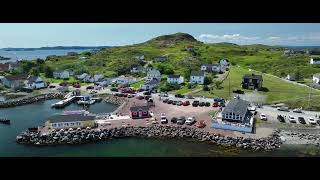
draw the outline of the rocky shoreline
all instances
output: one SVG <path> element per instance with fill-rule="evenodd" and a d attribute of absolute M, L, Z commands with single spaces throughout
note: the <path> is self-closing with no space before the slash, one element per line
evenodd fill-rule
<path fill-rule="evenodd" d="M 79 144 L 88 143 L 106 140 L 116 138 L 132 137 L 151 138 L 191 138 L 198 141 L 204 142 L 211 142 L 220 145 L 231 146 L 239 148 L 250 149 L 256 151 L 260 150 L 269 151 L 279 147 L 282 142 L 279 135 L 279 131 L 275 131 L 271 136 L 264 138 L 259 139 L 255 139 L 239 137 L 225 137 L 221 135 L 217 134 L 211 134 L 208 132 L 203 131 L 199 129 L 187 127 L 176 127 L 157 125 L 153 125 L 148 127 L 126 127 L 107 129 L 79 129 L 71 131 L 61 131 L 53 132 L 47 135 L 43 134 L 41 136 L 40 132 L 32 132 L 28 131 L 24 132 L 16 137 L 16 142 L 20 144 L 39 145 L 48 145 L 71 144 Z"/>
<path fill-rule="evenodd" d="M 320 138 L 319 129 L 318 131 L 302 130 L 281 130 L 280 134 L 280 137 L 284 143 L 285 144 L 309 144 L 314 145 L 320 147 Z"/>
<path fill-rule="evenodd" d="M 55 99 L 61 99 L 63 98 L 65 94 L 61 93 L 46 93 L 48 94 L 43 94 L 35 96 L 22 99 L 9 101 L 1 102 L 0 104 L 0 108 L 6 108 L 18 106 L 29 104 L 41 101 Z"/>

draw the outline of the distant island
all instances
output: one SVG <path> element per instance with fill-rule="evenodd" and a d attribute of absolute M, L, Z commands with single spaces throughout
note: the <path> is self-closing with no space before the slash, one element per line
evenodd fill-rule
<path fill-rule="evenodd" d="M 0 56 L 0 61 L 5 60 L 10 60 L 11 58 L 4 57 Z"/>
<path fill-rule="evenodd" d="M 76 50 L 90 49 L 94 49 L 98 50 L 99 49 L 110 48 L 114 46 L 56 46 L 54 47 L 48 47 L 32 48 L 2 48 L 2 50 L 7 51 L 26 51 L 43 50 Z"/>

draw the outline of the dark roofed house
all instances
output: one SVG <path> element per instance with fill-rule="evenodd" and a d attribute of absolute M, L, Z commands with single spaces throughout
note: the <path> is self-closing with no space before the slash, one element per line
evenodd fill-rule
<path fill-rule="evenodd" d="M 2 80 L 3 85 L 9 88 L 14 89 L 14 90 L 23 88 L 25 85 L 25 81 L 27 80 L 27 76 L 25 75 L 7 75 L 9 76 L 5 76 Z"/>
<path fill-rule="evenodd" d="M 254 123 L 253 115 L 249 110 L 248 108 L 250 104 L 248 101 L 243 100 L 238 97 L 234 99 L 229 101 L 226 106 L 222 111 L 223 112 L 219 113 L 213 121 L 212 126 L 214 128 L 229 130 L 244 132 L 252 133 L 253 127 L 253 121 Z"/>
<path fill-rule="evenodd" d="M 46 123 L 47 128 L 56 129 L 75 128 L 79 128 L 94 127 L 95 125 L 95 116 L 91 115 L 75 114 L 70 114 L 66 115 L 56 115 L 49 117 Z"/>
<path fill-rule="evenodd" d="M 140 85 L 140 88 L 144 90 L 151 90 L 155 88 L 155 87 L 161 82 L 155 79 L 154 79 L 152 80 Z"/>
<path fill-rule="evenodd" d="M 39 89 L 44 88 L 46 87 L 46 83 L 43 81 L 41 77 L 37 76 L 32 76 L 28 78 L 27 87 L 33 89 Z"/>
<path fill-rule="evenodd" d="M 179 75 L 174 75 L 170 74 L 172 75 L 168 75 L 167 82 L 170 84 L 179 84 L 183 83 L 184 79 L 183 76 Z"/>
<path fill-rule="evenodd" d="M 262 75 L 258 75 L 252 74 L 251 75 L 247 74 L 243 76 L 242 87 L 242 88 L 249 89 L 258 89 L 258 90 L 262 88 L 262 86 L 263 80 Z"/>
<path fill-rule="evenodd" d="M 131 118 L 134 119 L 148 118 L 150 117 L 149 108 L 148 106 L 132 106 L 134 107 L 130 107 L 131 114 Z"/>
<path fill-rule="evenodd" d="M 191 74 L 190 79 L 190 83 L 200 84 L 204 84 L 205 72 L 203 71 L 192 71 Z"/>

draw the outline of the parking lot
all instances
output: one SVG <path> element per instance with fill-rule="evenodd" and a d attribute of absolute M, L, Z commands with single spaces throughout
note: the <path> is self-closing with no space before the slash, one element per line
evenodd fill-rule
<path fill-rule="evenodd" d="M 316 121 L 319 120 L 319 116 L 318 116 L 317 112 L 306 111 L 302 111 L 302 113 L 296 113 L 291 110 L 289 111 L 291 112 L 284 111 L 280 111 L 273 107 L 268 106 L 264 106 L 261 108 L 257 108 L 257 113 L 258 111 L 257 117 L 259 118 L 261 113 L 265 114 L 269 122 L 279 122 L 279 120 L 277 118 L 278 115 L 281 115 L 286 118 L 285 119 L 286 123 L 290 123 L 289 120 L 289 116 L 295 117 L 294 118 L 297 124 L 300 124 L 299 120 L 298 122 L 298 117 L 302 117 L 305 119 L 306 123 L 306 124 L 310 124 L 308 120 L 310 117 L 316 120 Z M 319 126 L 319 124 L 316 125 Z M 317 118 L 316 116 L 317 113 Z"/>

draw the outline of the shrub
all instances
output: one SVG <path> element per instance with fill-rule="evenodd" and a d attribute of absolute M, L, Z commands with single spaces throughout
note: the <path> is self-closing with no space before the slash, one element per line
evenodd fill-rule
<path fill-rule="evenodd" d="M 118 89 L 114 87 L 110 89 L 112 90 L 110 91 L 117 92 L 118 92 Z"/>
<path fill-rule="evenodd" d="M 206 85 L 203 86 L 203 91 L 209 91 L 210 90 L 208 86 Z"/>

